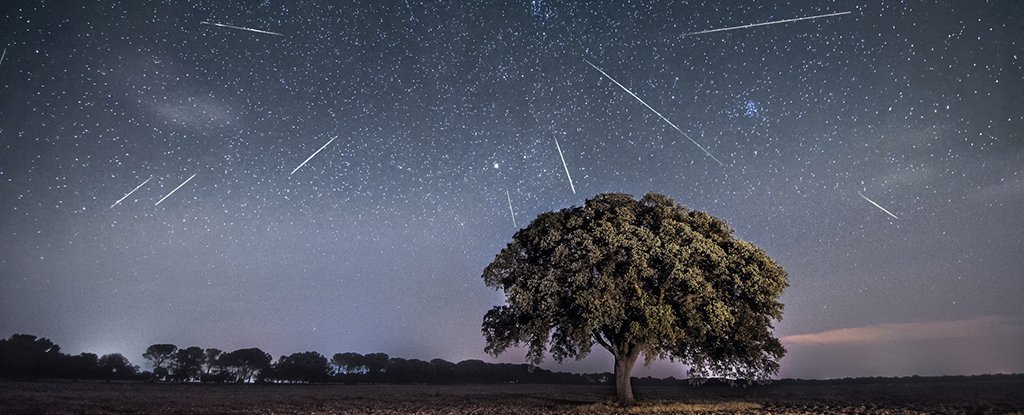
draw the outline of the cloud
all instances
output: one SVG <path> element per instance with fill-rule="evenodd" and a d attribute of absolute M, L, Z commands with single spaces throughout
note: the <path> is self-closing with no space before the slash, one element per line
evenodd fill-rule
<path fill-rule="evenodd" d="M 237 121 L 237 117 L 232 114 L 226 105 L 213 99 L 201 97 L 189 97 L 176 101 L 167 101 L 155 102 L 151 104 L 157 115 L 168 122 L 193 128 L 218 127 L 229 125 Z"/>
<path fill-rule="evenodd" d="M 832 330 L 814 333 L 786 336 L 781 339 L 788 344 L 813 344 L 817 345 L 838 344 L 873 343 L 969 338 L 1004 337 L 1024 337 L 1024 320 L 997 316 L 985 316 L 972 319 L 929 322 L 899 323 L 882 324 Z"/>

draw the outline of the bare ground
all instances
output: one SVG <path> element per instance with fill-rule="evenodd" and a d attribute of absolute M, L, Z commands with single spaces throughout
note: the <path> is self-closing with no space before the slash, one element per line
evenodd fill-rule
<path fill-rule="evenodd" d="M 798 414 L 823 413 L 920 414 L 1024 413 L 1024 377 L 1017 376 L 998 379 L 851 384 L 810 383 L 773 385 L 756 387 L 634 387 L 640 405 L 626 409 L 613 406 L 613 389 L 608 386 L 545 385 L 198 385 L 128 383 L 0 382 L 0 414 L 354 414 L 662 414 L 683 413 Z"/>

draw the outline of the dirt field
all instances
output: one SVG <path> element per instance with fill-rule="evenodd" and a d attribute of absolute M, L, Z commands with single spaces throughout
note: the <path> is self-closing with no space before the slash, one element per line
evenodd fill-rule
<path fill-rule="evenodd" d="M 125 384 L 39 382 L 0 382 L 0 414 L 114 414 L 137 413 L 163 414 L 582 414 L 643 413 L 731 413 L 754 414 L 849 413 L 903 414 L 918 413 L 1024 413 L 1024 377 L 1017 376 L 1000 379 L 857 384 L 843 385 L 821 383 L 792 385 L 780 384 L 748 388 L 708 387 L 635 387 L 636 394 L 641 404 L 627 410 L 612 406 L 613 388 L 605 386 L 538 385 L 476 385 L 444 386 L 420 385 L 192 385 L 135 383 Z"/>

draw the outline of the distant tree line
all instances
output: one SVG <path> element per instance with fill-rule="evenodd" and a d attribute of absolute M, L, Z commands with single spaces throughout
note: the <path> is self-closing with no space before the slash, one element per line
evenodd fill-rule
<path fill-rule="evenodd" d="M 24 334 L 14 334 L 10 338 L 0 340 L 0 378 L 35 379 L 49 378 L 115 380 L 140 380 L 146 377 L 139 370 L 138 366 L 133 365 L 123 355 L 115 353 L 98 356 L 92 353 L 83 353 L 76 355 L 69 355 L 61 352 L 60 347 L 48 339 Z"/>
<path fill-rule="evenodd" d="M 59 346 L 48 339 L 24 334 L 16 334 L 7 339 L 0 339 L 0 379 L 64 379 L 79 380 L 229 383 L 384 383 L 405 384 L 418 383 L 441 384 L 487 383 L 598 384 L 612 384 L 614 377 L 612 373 L 581 374 L 554 372 L 524 364 L 495 364 L 472 359 L 456 363 L 440 359 L 424 360 L 395 358 L 383 353 L 360 354 L 351 352 L 335 354 L 329 359 L 317 352 L 304 352 L 283 356 L 273 363 L 270 355 L 257 348 L 241 349 L 226 353 L 214 348 L 189 347 L 182 349 L 170 344 L 154 344 L 142 356 L 153 367 L 153 371 L 142 371 L 121 354 L 115 353 L 98 356 L 92 353 L 73 355 L 62 353 Z M 820 380 L 784 379 L 775 381 L 776 385 L 810 384 L 918 383 L 1023 378 L 1024 374 L 1011 375 L 993 375 L 883 378 L 879 377 Z M 633 378 L 633 385 L 679 386 L 689 384 L 681 378 Z M 703 386 L 734 386 L 734 382 L 722 379 L 706 379 Z"/>
<path fill-rule="evenodd" d="M 153 344 L 142 354 L 153 368 L 152 376 L 154 380 L 175 382 L 234 383 L 258 382 L 263 383 L 340 383 L 441 384 L 470 383 L 526 383 L 603 384 L 611 381 L 611 374 L 578 374 L 554 372 L 524 364 L 495 364 L 473 359 L 455 363 L 440 359 L 428 361 L 391 357 L 384 353 L 361 354 L 352 352 L 334 354 L 330 359 L 315 351 L 300 352 L 280 357 L 274 362 L 269 354 L 257 348 L 242 349 L 231 352 L 224 352 L 214 348 L 202 349 L 198 347 L 179 348 L 171 344 Z"/>
<path fill-rule="evenodd" d="M 16 334 L 0 341 L 0 378 L 19 379 L 145 380 L 163 382 L 198 383 L 381 383 L 404 384 L 425 383 L 438 384 L 482 383 L 610 384 L 613 378 L 611 373 L 581 374 L 550 371 L 526 364 L 487 363 L 480 360 L 467 360 L 456 363 L 437 358 L 429 361 L 391 357 L 384 353 L 361 354 L 352 352 L 334 354 L 329 358 L 315 351 L 295 353 L 273 360 L 271 355 L 258 348 L 248 348 L 227 352 L 215 348 L 181 347 L 171 344 L 153 344 L 141 355 L 153 370 L 145 372 L 118 353 L 99 356 L 88 352 L 73 356 L 61 352 L 60 347 L 48 339 L 24 334 Z M 661 381 L 649 379 L 639 384 Z"/>

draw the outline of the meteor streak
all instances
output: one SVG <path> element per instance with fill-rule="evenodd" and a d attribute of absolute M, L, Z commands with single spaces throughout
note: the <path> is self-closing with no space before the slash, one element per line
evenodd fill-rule
<path fill-rule="evenodd" d="M 627 88 L 618 82 L 604 71 L 588 60 L 584 59 L 584 61 L 621 88 L 653 112 L 677 131 L 703 151 L 720 165 L 724 166 L 724 164 L 696 141 L 656 110 Z"/>
<path fill-rule="evenodd" d="M 898 217 L 887 210 L 881 206 L 865 196 L 860 192 L 858 190 L 858 195 L 859 195 L 864 199 L 887 214 L 895 219 L 898 219 Z"/>
<path fill-rule="evenodd" d="M 116 206 L 117 205 L 147 183 L 152 179 L 152 176 L 148 178 L 143 182 L 137 186 L 132 190 L 112 204 L 108 209 L 110 209 Z"/>
<path fill-rule="evenodd" d="M 773 21 L 721 28 L 687 33 L 680 35 L 681 37 L 725 31 L 770 25 L 777 24 L 794 22 L 803 20 L 807 20 L 845 15 L 852 13 L 849 11 L 841 12 L 803 17 Z"/>
<path fill-rule="evenodd" d="M 6 54 L 6 48 L 4 48 L 3 51 L 2 55 L 0 55 L 0 63 L 1 65 L 3 61 Z"/>
<path fill-rule="evenodd" d="M 513 209 L 511 200 L 510 195 L 508 190 L 506 190 L 506 194 L 511 215 L 514 227 L 518 228 L 515 218 L 515 214 Z"/>
<path fill-rule="evenodd" d="M 249 28 L 236 26 L 225 24 L 202 21 L 201 24 L 211 25 L 221 27 L 231 28 L 233 29 L 250 31 L 265 34 L 280 36 L 286 36 L 279 33 Z"/>
<path fill-rule="evenodd" d="M 169 193 L 159 200 L 154 206 L 158 205 L 163 201 L 174 193 L 186 184 L 196 176 L 196 174 L 194 174 L 191 176 L 174 189 Z"/>
<path fill-rule="evenodd" d="M 555 143 L 562 163 L 564 168 L 572 190 L 575 195 L 576 193 L 572 179 L 570 174 L 560 146 L 556 138 L 554 138 Z"/>
<path fill-rule="evenodd" d="M 337 136 L 336 136 L 334 137 L 333 137 L 326 143 L 312 154 L 304 161 L 291 172 L 290 175 L 294 174 L 295 172 L 303 166 L 310 160 L 337 138 Z"/>

